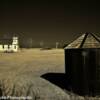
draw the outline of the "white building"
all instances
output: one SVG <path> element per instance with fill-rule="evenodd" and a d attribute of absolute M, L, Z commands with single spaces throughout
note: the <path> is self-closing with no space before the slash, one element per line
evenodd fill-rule
<path fill-rule="evenodd" d="M 18 42 L 18 37 L 14 37 L 11 39 L 0 39 L 0 52 L 17 52 L 19 47 Z"/>

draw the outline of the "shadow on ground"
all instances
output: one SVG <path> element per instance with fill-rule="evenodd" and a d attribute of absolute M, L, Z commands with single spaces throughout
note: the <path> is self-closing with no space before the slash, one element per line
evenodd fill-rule
<path fill-rule="evenodd" d="M 61 88 L 69 91 L 71 90 L 71 86 L 69 82 L 68 83 L 68 79 L 64 73 L 45 73 L 47 74 L 43 74 L 41 77 L 47 80 L 55 85 L 56 85 Z"/>
<path fill-rule="evenodd" d="M 69 80 L 66 74 L 62 73 L 45 73 L 47 74 L 43 74 L 41 77 L 47 80 L 57 86 L 63 89 L 63 90 L 70 91 L 76 94 L 83 96 L 87 95 L 87 94 L 91 96 L 95 96 L 93 94 L 89 93 L 90 92 L 85 90 L 89 88 L 87 88 L 81 87 L 85 85 L 79 85 L 79 87 L 78 88 L 73 86 L 68 80 Z M 93 90 L 92 92 L 94 93 Z M 77 84 L 78 84 L 78 83 L 77 82 Z"/>

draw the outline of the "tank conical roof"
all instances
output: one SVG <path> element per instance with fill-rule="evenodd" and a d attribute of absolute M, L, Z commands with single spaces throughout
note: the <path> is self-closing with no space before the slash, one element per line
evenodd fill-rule
<path fill-rule="evenodd" d="M 100 38 L 94 34 L 92 33 L 83 33 L 85 34 L 81 34 L 83 35 L 81 36 L 71 43 L 66 47 L 65 48 L 65 49 L 72 48 L 100 48 Z"/>

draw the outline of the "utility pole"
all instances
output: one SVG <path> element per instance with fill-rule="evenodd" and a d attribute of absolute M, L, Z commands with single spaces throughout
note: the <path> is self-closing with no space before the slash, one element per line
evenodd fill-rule
<path fill-rule="evenodd" d="M 56 49 L 58 49 L 59 43 L 60 42 L 56 42 Z"/>
<path fill-rule="evenodd" d="M 44 42 L 42 40 L 40 43 L 40 48 L 43 48 L 44 44 Z"/>

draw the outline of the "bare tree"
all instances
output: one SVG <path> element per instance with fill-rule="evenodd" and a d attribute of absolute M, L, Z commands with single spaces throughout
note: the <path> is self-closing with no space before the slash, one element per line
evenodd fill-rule
<path fill-rule="evenodd" d="M 28 47 L 31 48 L 33 47 L 33 40 L 34 39 L 30 38 L 28 40 Z"/>

